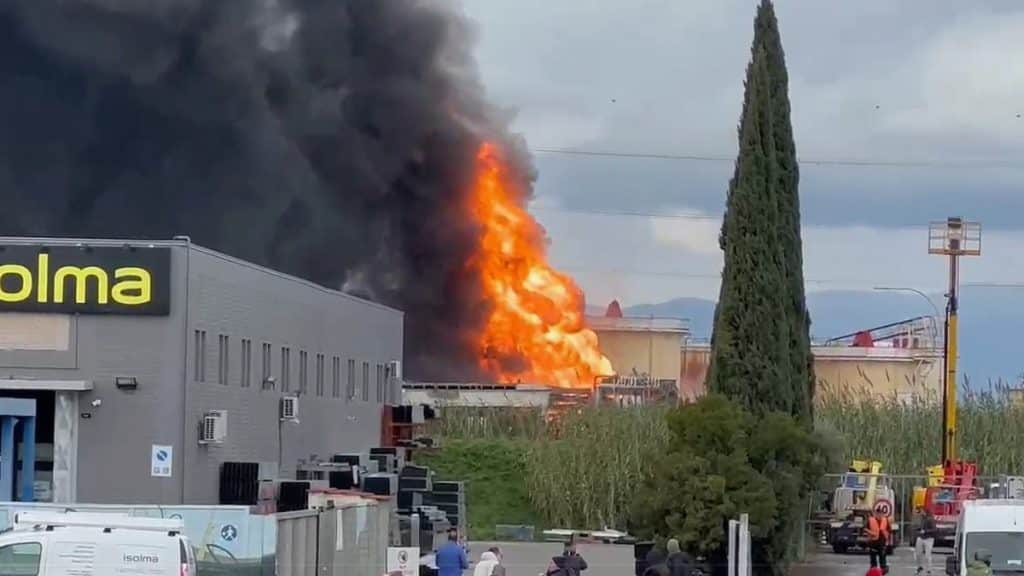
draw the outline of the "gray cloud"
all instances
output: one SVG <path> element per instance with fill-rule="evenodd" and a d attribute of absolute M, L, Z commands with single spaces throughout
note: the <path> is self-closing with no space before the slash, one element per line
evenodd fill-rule
<path fill-rule="evenodd" d="M 866 1 L 778 0 L 777 5 L 789 66 L 798 152 L 803 158 L 968 163 L 968 167 L 854 167 L 805 165 L 802 172 L 803 221 L 812 225 L 910 226 L 955 213 L 977 218 L 991 228 L 1020 228 L 1024 195 L 1024 129 L 1023 74 L 1014 59 L 1024 46 L 1024 4 L 1010 0 L 959 2 L 952 0 L 870 0 Z M 488 89 L 501 103 L 519 109 L 517 124 L 533 146 L 732 156 L 755 3 L 751 0 L 636 1 L 524 0 L 515 5 L 479 0 L 466 3 L 467 11 L 480 22 L 480 60 Z M 538 156 L 538 197 L 555 199 L 568 208 L 652 211 L 694 209 L 716 214 L 722 211 L 731 163 Z M 1005 161 L 1011 168 L 975 164 L 989 160 Z"/>

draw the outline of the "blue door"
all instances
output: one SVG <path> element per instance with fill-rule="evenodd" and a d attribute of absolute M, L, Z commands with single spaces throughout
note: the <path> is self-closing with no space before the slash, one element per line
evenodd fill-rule
<path fill-rule="evenodd" d="M 34 501 L 34 495 L 36 404 L 36 399 L 0 397 L 0 502 L 17 501 Z M 20 486 L 16 486 L 16 466 L 20 459 Z M 20 456 L 16 451 L 19 444 L 21 448 Z"/>

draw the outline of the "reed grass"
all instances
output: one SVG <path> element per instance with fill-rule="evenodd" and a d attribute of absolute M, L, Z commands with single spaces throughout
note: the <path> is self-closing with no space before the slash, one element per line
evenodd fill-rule
<path fill-rule="evenodd" d="M 608 408 L 587 408 L 548 423 L 537 409 L 445 408 L 443 420 L 435 426 L 434 433 L 444 446 L 445 440 L 492 440 L 513 442 L 527 446 L 521 475 L 532 509 L 531 514 L 545 526 L 582 528 L 623 527 L 628 516 L 633 496 L 667 445 L 669 437 L 665 416 L 669 409 L 664 407 Z M 838 389 L 826 387 L 819 391 L 815 418 L 818 429 L 837 440 L 845 460 L 868 459 L 881 461 L 887 474 L 925 475 L 927 467 L 940 463 L 942 402 L 921 392 L 911 400 L 871 394 L 869 389 Z M 959 405 L 959 432 L 961 457 L 977 461 L 981 475 L 1024 474 L 1024 404 L 1016 403 L 1006 388 L 996 385 L 982 392 L 962 390 Z M 510 516 L 521 517 L 524 511 L 510 511 Z"/>
<path fill-rule="evenodd" d="M 881 461 L 889 474 L 924 475 L 927 467 L 941 463 L 942 431 L 942 403 L 935 395 L 917 394 L 911 399 L 902 399 L 894 395 L 874 396 L 864 390 L 820 390 L 816 419 L 819 428 L 838 437 L 842 442 L 845 460 L 868 458 Z M 960 391 L 958 403 L 958 437 L 960 458 L 977 461 L 981 475 L 990 476 L 1024 473 L 1024 405 L 1016 402 L 1007 386 L 996 384 L 983 389 L 971 388 L 965 384 Z"/>

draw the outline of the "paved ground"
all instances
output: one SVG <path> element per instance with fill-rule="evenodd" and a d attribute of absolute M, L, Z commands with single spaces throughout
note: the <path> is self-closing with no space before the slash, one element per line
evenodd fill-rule
<path fill-rule="evenodd" d="M 557 555 L 562 547 L 557 543 L 500 543 L 508 576 L 537 576 L 543 573 L 552 556 Z M 844 555 L 835 555 L 830 552 L 823 551 L 811 556 L 806 563 L 792 568 L 790 576 L 862 576 L 866 573 L 869 563 L 867 555 L 855 553 Z M 578 549 L 590 566 L 585 576 L 633 576 L 633 554 L 631 546 L 602 545 L 591 545 L 581 544 Z M 899 549 L 890 563 L 890 576 L 913 576 L 916 570 L 911 549 Z M 474 543 L 470 545 L 471 561 L 477 561 L 481 555 L 492 543 Z M 935 555 L 932 575 L 939 576 L 944 574 L 945 555 L 940 552 Z M 471 576 L 471 571 L 467 571 L 467 576 Z"/>
<path fill-rule="evenodd" d="M 824 551 L 809 558 L 806 564 L 791 569 L 791 576 L 816 576 L 820 575 L 837 576 L 864 576 L 869 566 L 869 559 L 866 554 L 856 553 L 837 555 Z M 896 551 L 895 557 L 890 558 L 890 576 L 913 576 L 916 571 L 916 566 L 913 556 L 913 551 L 909 548 L 901 548 Z M 933 576 L 942 576 L 945 572 L 946 553 L 938 549 L 934 555 L 932 571 Z"/>

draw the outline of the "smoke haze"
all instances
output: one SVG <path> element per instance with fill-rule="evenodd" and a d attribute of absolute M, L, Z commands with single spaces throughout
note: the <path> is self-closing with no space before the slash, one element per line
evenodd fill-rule
<path fill-rule="evenodd" d="M 472 180 L 477 150 L 483 140 L 495 141 L 511 154 L 515 171 L 528 181 L 533 173 L 523 147 L 486 100 L 472 59 L 472 29 L 448 3 L 410 0 L 252 0 L 229 2 L 204 0 L 7 0 L 0 8 L 0 140 L 0 234 L 156 238 L 187 234 L 197 243 L 327 285 L 370 297 L 406 311 L 406 374 L 419 379 L 461 379 L 477 377 L 475 356 L 462 339 L 468 328 L 479 325 L 488 307 L 463 266 L 479 235 L 461 210 Z"/>

